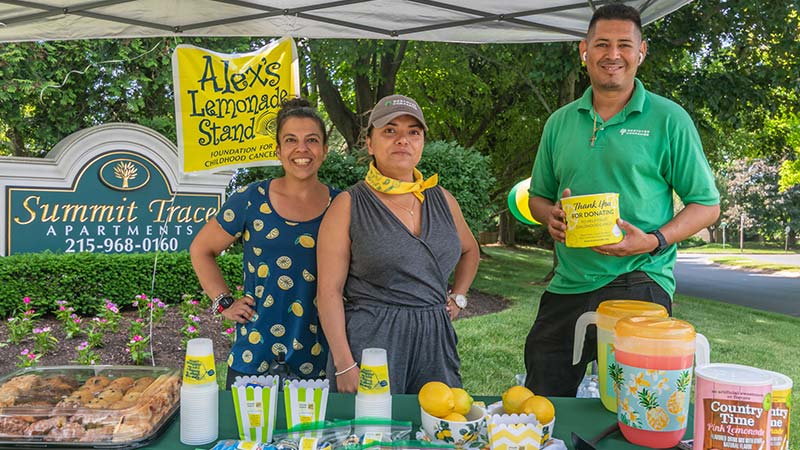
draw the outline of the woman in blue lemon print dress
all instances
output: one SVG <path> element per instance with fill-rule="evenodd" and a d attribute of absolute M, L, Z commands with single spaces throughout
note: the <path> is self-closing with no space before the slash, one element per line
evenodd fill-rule
<path fill-rule="evenodd" d="M 236 322 L 236 338 L 227 361 L 228 367 L 226 385 L 229 389 L 236 376 L 266 374 L 273 362 L 283 357 L 292 374 L 302 378 L 324 378 L 327 355 L 327 343 L 320 327 L 316 304 L 316 241 L 321 220 L 332 200 L 339 191 L 318 181 L 318 171 L 328 152 L 326 128 L 318 113 L 304 99 L 293 99 L 284 103 L 277 116 L 277 154 L 285 172 L 283 177 L 255 182 L 240 188 L 228 198 L 218 215 L 207 223 L 196 236 L 190 248 L 191 260 L 202 287 L 213 300 L 212 311 Z M 241 237 L 243 243 L 244 289 L 242 298 L 233 298 L 216 261 L 217 256 Z"/>

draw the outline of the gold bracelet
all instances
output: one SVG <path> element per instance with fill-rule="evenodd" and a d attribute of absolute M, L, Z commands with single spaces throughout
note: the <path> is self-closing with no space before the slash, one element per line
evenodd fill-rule
<path fill-rule="evenodd" d="M 352 365 L 345 369 L 341 371 L 337 372 L 334 373 L 335 377 L 337 377 L 346 373 L 354 368 L 356 368 L 358 365 L 357 361 L 356 363 L 355 361 Z"/>

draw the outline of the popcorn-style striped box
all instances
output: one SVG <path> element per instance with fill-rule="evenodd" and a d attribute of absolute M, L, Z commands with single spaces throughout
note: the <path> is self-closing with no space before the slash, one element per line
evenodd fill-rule
<path fill-rule="evenodd" d="M 261 442 L 267 443 L 271 442 L 276 419 L 276 409 L 278 393 L 278 376 L 253 376 L 237 377 L 231 388 L 236 413 L 239 436 L 241 440 Z"/>
<path fill-rule="evenodd" d="M 287 380 L 284 380 L 284 395 L 285 411 L 287 426 L 290 429 L 296 425 L 324 421 L 326 416 L 327 402 L 329 390 L 329 380 L 323 380 L 319 379 L 313 380 Z"/>
<path fill-rule="evenodd" d="M 548 424 L 540 424 L 533 414 L 513 414 L 493 413 L 488 416 L 487 424 L 490 448 L 494 450 L 539 450 L 545 447 L 551 437 L 554 426 L 555 418 Z M 494 405 L 490 405 L 490 413 L 495 411 Z"/>

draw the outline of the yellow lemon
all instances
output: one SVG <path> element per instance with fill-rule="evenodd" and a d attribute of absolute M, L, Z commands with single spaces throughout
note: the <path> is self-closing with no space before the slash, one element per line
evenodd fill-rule
<path fill-rule="evenodd" d="M 292 288 L 294 284 L 292 279 L 285 275 L 283 275 L 278 278 L 277 283 L 279 288 L 283 290 L 288 290 Z"/>
<path fill-rule="evenodd" d="M 259 219 L 257 219 L 253 221 L 253 227 L 255 231 L 260 231 L 263 229 L 264 225 L 263 221 Z"/>
<path fill-rule="evenodd" d="M 258 247 L 253 247 L 253 252 L 255 255 L 256 256 L 260 256 L 262 253 L 262 249 Z"/>
<path fill-rule="evenodd" d="M 274 299 L 271 294 L 268 294 L 266 298 L 263 303 L 264 306 L 267 307 L 271 307 L 274 303 Z"/>
<path fill-rule="evenodd" d="M 297 339 L 293 339 L 293 343 L 292 346 L 294 350 L 300 350 L 304 347 L 303 346 Z"/>
<path fill-rule="evenodd" d="M 257 344 L 261 342 L 262 342 L 261 334 L 257 331 L 254 330 L 249 334 L 248 339 L 251 344 Z"/>
<path fill-rule="evenodd" d="M 242 186 L 238 188 L 237 189 L 237 193 L 241 193 L 246 191 L 248 187 L 249 186 Z"/>
<path fill-rule="evenodd" d="M 547 424 L 553 420 L 555 415 L 555 410 L 553 404 L 544 396 L 535 395 L 526 400 L 523 406 L 523 413 L 535 415 L 538 421 L 542 424 Z"/>
<path fill-rule="evenodd" d="M 248 270 L 250 273 L 254 273 L 255 272 L 255 268 L 249 261 L 248 264 Z"/>
<path fill-rule="evenodd" d="M 298 244 L 305 248 L 313 248 L 315 244 L 315 240 L 314 239 L 311 235 L 307 234 L 304 234 L 300 236 L 295 240 L 295 244 Z"/>
<path fill-rule="evenodd" d="M 249 350 L 245 350 L 242 354 L 242 360 L 246 363 L 250 363 L 252 360 L 253 356 L 251 351 Z"/>
<path fill-rule="evenodd" d="M 304 311 L 302 305 L 299 300 L 294 302 L 293 302 L 289 310 L 290 311 L 298 317 L 302 316 Z"/>
<path fill-rule="evenodd" d="M 257 189 L 259 193 L 263 194 L 261 195 L 266 195 L 266 193 L 265 189 L 261 186 L 260 185 Z"/>
<path fill-rule="evenodd" d="M 234 359 L 233 354 L 229 354 L 227 361 L 227 365 L 230 366 L 232 366 L 233 362 Z"/>
<path fill-rule="evenodd" d="M 243 237 L 244 241 L 249 241 L 250 235 L 249 230 L 245 230 L 243 234 Z"/>
<path fill-rule="evenodd" d="M 317 332 L 317 328 L 318 328 L 316 324 L 310 324 L 309 327 L 310 332 L 314 334 L 318 333 Z"/>
<path fill-rule="evenodd" d="M 298 225 L 298 222 L 286 221 L 285 222 L 286 224 L 290 226 L 294 226 Z"/>
<path fill-rule="evenodd" d="M 302 273 L 302 276 L 304 280 L 308 282 L 312 282 L 315 281 L 315 276 L 309 272 L 307 271 L 309 270 L 304 269 Z"/>
<path fill-rule="evenodd" d="M 471 409 L 473 401 L 473 399 L 464 389 L 460 388 L 451 388 L 454 398 L 454 413 L 457 413 L 461 415 L 467 415 Z"/>
<path fill-rule="evenodd" d="M 235 214 L 232 210 L 228 209 L 226 209 L 223 214 L 223 220 L 227 222 L 232 222 L 235 218 Z"/>
<path fill-rule="evenodd" d="M 263 296 L 264 290 L 264 286 L 263 286 L 260 285 L 255 287 L 255 293 L 256 297 L 260 298 Z"/>
<path fill-rule="evenodd" d="M 280 256 L 276 261 L 276 263 L 280 268 L 284 269 L 288 269 L 292 266 L 292 261 L 290 257 L 286 256 Z"/>
<path fill-rule="evenodd" d="M 267 265 L 265 264 L 260 264 L 258 268 L 258 277 L 263 278 L 265 278 L 268 274 L 269 273 L 269 269 Z"/>
<path fill-rule="evenodd" d="M 266 203 L 262 203 L 259 209 L 260 211 L 261 212 L 265 214 L 270 214 L 273 212 L 272 211 L 269 205 L 265 202 Z"/>
<path fill-rule="evenodd" d="M 269 368 L 269 362 L 265 361 L 262 361 L 257 370 L 258 373 L 262 373 L 266 372 Z"/>
<path fill-rule="evenodd" d="M 513 386 L 504 392 L 502 396 L 503 407 L 507 414 L 521 414 L 523 406 L 526 400 L 534 395 L 534 393 L 528 389 L 522 386 Z"/>
<path fill-rule="evenodd" d="M 421 407 L 429 414 L 436 417 L 442 418 L 453 412 L 454 406 L 454 399 L 452 390 L 446 384 L 436 381 L 425 383 L 418 393 L 418 400 Z"/>
<path fill-rule="evenodd" d="M 273 325 L 270 329 L 270 331 L 274 336 L 279 337 L 283 336 L 285 333 L 285 328 L 284 326 L 280 324 L 275 324 L 277 325 Z"/>
<path fill-rule="evenodd" d="M 307 375 L 311 373 L 313 369 L 313 364 L 307 362 L 300 365 L 299 369 L 302 374 Z"/>
<path fill-rule="evenodd" d="M 319 356 L 322 350 L 322 347 L 320 343 L 315 343 L 312 347 L 310 351 L 310 353 L 314 356 Z"/>
<path fill-rule="evenodd" d="M 277 238 L 279 235 L 280 234 L 278 229 L 277 228 L 273 228 L 266 236 L 266 238 L 271 240 Z"/>
<path fill-rule="evenodd" d="M 240 332 L 241 336 L 246 336 L 248 333 L 246 327 L 241 327 Z"/>
<path fill-rule="evenodd" d="M 466 422 L 467 420 L 465 416 L 459 413 L 455 412 L 453 412 L 444 417 L 443 420 L 454 422 Z"/>
<path fill-rule="evenodd" d="M 286 346 L 280 343 L 276 343 L 271 348 L 274 355 L 279 356 L 277 355 L 282 352 L 287 354 L 287 350 Z"/>

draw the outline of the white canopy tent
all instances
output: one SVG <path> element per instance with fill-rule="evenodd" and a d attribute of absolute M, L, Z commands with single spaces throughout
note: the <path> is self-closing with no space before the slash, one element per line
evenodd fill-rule
<path fill-rule="evenodd" d="M 51 40 L 180 36 L 286 36 L 316 38 L 362 38 L 479 43 L 484 42 L 507 43 L 545 42 L 577 40 L 583 37 L 594 9 L 611 1 L 604 0 L 291 0 L 0 0 L 0 42 Z M 625 0 L 621 2 L 639 9 L 644 24 L 652 22 L 676 10 L 692 0 Z"/>

